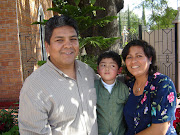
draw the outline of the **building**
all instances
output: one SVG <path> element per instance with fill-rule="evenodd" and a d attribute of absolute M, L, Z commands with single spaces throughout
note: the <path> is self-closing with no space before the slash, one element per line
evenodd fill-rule
<path fill-rule="evenodd" d="M 53 11 L 47 11 L 48 8 L 52 7 L 52 0 L 1 0 L 0 3 L 0 108 L 9 107 L 13 102 L 18 102 L 20 89 L 21 89 L 24 79 L 33 71 L 38 60 L 42 60 L 46 58 L 46 54 L 44 48 L 44 27 L 40 25 L 30 25 L 36 21 L 41 21 L 44 19 L 48 19 L 53 16 Z"/>

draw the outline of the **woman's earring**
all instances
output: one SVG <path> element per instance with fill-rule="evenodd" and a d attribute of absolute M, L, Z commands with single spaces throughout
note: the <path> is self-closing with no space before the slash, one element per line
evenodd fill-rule
<path fill-rule="evenodd" d="M 149 63 L 150 64 L 152 64 L 151 60 Z"/>

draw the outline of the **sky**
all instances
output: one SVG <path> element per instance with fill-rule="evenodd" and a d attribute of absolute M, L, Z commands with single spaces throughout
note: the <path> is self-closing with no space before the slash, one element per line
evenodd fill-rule
<path fill-rule="evenodd" d="M 123 12 L 127 10 L 128 8 L 128 4 L 129 6 L 130 11 L 132 11 L 140 17 L 142 17 L 142 8 L 140 9 L 135 8 L 136 6 L 140 4 L 143 0 L 124 0 L 124 8 L 122 10 Z M 180 8 L 180 0 L 168 0 L 168 6 L 171 7 L 176 10 L 178 9 L 179 6 Z M 151 15 L 151 11 L 145 10 L 146 17 L 147 19 L 150 13 Z"/>

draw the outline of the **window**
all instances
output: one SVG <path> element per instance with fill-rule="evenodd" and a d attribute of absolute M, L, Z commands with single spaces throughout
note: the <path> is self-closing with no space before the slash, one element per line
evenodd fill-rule
<path fill-rule="evenodd" d="M 41 50 L 42 54 L 41 57 L 42 55 L 42 60 L 45 61 L 47 60 L 47 55 L 45 45 L 45 40 L 44 42 L 45 36 L 45 26 L 40 24 L 39 27 L 40 38 Z M 38 20 L 39 22 L 43 22 L 44 18 L 44 14 L 43 9 L 41 4 L 39 7 L 38 16 Z"/>

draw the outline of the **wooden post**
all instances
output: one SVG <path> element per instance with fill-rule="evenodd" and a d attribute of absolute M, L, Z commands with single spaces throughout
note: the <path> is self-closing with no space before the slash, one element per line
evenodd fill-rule
<path fill-rule="evenodd" d="M 175 70 L 176 68 L 175 73 L 176 77 L 175 78 L 175 82 L 176 90 L 179 94 L 180 92 L 180 52 L 179 54 L 180 50 L 180 7 L 178 7 L 178 13 L 174 21 L 173 22 L 175 25 Z"/>

